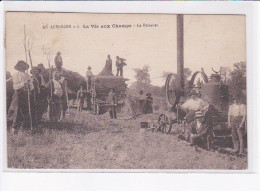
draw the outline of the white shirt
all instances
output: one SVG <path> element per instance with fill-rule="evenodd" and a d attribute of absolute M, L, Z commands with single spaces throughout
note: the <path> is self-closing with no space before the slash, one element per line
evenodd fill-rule
<path fill-rule="evenodd" d="M 199 98 L 195 98 L 197 99 L 191 99 L 187 100 L 184 104 L 181 105 L 181 108 L 185 110 L 195 110 L 193 111 L 203 110 L 203 107 L 208 106 L 208 103 Z"/>
<path fill-rule="evenodd" d="M 238 105 L 240 104 L 233 104 L 229 106 L 229 110 L 228 115 L 231 116 L 246 116 L 246 106 L 243 104 Z"/>
<path fill-rule="evenodd" d="M 25 82 L 26 84 L 29 80 L 29 84 L 30 90 L 33 90 L 34 88 L 33 83 L 31 77 L 27 74 L 23 72 L 18 71 L 14 73 L 13 78 L 13 86 L 14 90 L 18 90 L 24 87 L 25 86 Z"/>
<path fill-rule="evenodd" d="M 63 93 L 62 87 L 59 81 L 58 81 L 54 79 L 53 81 L 54 89 L 54 94 L 59 97 L 62 97 Z"/>

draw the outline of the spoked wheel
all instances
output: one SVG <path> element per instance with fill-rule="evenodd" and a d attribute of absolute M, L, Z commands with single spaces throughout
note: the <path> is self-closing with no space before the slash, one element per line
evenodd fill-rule
<path fill-rule="evenodd" d="M 165 114 L 161 114 L 158 119 L 158 131 L 165 133 L 170 133 L 171 129 L 171 121 L 169 117 Z"/>
<path fill-rule="evenodd" d="M 165 89 L 167 102 L 169 106 L 172 106 L 178 103 L 180 98 L 180 92 L 178 92 L 178 77 L 174 76 L 173 74 L 169 74 L 166 79 L 165 85 Z"/>

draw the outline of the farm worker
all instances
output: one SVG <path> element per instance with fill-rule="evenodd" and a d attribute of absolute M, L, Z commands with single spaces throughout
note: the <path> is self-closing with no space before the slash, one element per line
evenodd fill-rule
<path fill-rule="evenodd" d="M 153 99 L 151 93 L 147 93 L 146 95 L 145 108 L 145 113 L 148 114 L 153 113 L 153 105 L 152 107 L 153 103 Z"/>
<path fill-rule="evenodd" d="M 63 111 L 63 107 L 62 98 L 64 95 L 64 91 L 60 82 L 60 77 L 59 72 L 55 71 L 53 72 L 53 76 L 52 85 L 49 87 L 53 87 L 53 95 L 51 100 L 52 102 L 52 107 L 49 107 L 50 119 L 52 121 L 56 121 L 54 122 L 60 121 L 64 118 Z"/>
<path fill-rule="evenodd" d="M 240 97 L 239 102 L 234 98 L 233 100 L 233 104 L 229 106 L 228 117 L 228 127 L 231 128 L 232 134 L 232 138 L 234 149 L 231 149 L 227 148 L 224 150 L 229 151 L 234 153 L 238 153 L 239 155 L 243 155 L 244 150 L 243 131 L 245 123 L 246 117 L 246 108 L 245 104 L 242 104 L 242 101 Z"/>
<path fill-rule="evenodd" d="M 13 85 L 11 73 L 8 71 L 6 71 L 6 101 L 7 99 L 6 104 L 6 110 L 8 115 L 9 109 L 11 106 L 13 93 L 14 93 L 13 89 Z"/>
<path fill-rule="evenodd" d="M 61 53 L 59 52 L 57 52 L 57 54 L 54 60 L 55 64 L 55 66 L 62 66 L 63 65 L 62 56 L 61 58 Z"/>
<path fill-rule="evenodd" d="M 111 55 L 108 55 L 106 61 L 105 66 L 102 71 L 97 75 L 101 76 L 113 76 L 112 69 L 112 60 L 110 56 Z"/>
<path fill-rule="evenodd" d="M 47 89 L 47 85 L 43 77 L 42 73 L 42 69 L 38 67 L 40 65 L 42 65 L 43 64 L 39 64 L 38 66 L 33 68 L 31 71 L 32 76 L 34 85 L 35 91 L 33 94 L 35 95 L 33 100 L 36 101 L 34 105 L 35 107 L 32 108 L 32 112 L 34 116 L 37 116 L 37 122 L 39 123 L 41 120 L 43 115 L 47 108 L 47 97 L 48 93 Z"/>
<path fill-rule="evenodd" d="M 86 73 L 86 77 L 85 77 L 87 84 L 87 90 L 90 90 L 91 88 L 91 80 L 93 76 L 93 74 L 91 70 L 91 68 L 92 67 L 88 66 L 88 71 Z"/>
<path fill-rule="evenodd" d="M 117 102 L 117 98 L 114 88 L 111 88 L 108 94 L 108 103 L 111 107 L 109 110 L 110 118 L 113 119 L 117 119 L 116 110 Z"/>
<path fill-rule="evenodd" d="M 63 112 L 62 110 L 63 117 L 64 119 L 66 111 L 68 107 L 68 90 L 69 92 L 68 85 L 68 72 L 62 67 L 63 65 L 62 59 L 60 55 L 62 54 L 59 52 L 58 52 L 56 57 L 55 58 L 55 64 L 56 68 L 54 68 L 54 71 L 59 74 L 58 77 L 60 78 L 59 82 L 60 82 L 64 91 L 65 95 L 62 96 L 62 102 Z"/>
<path fill-rule="evenodd" d="M 127 65 L 124 61 L 127 59 L 119 58 L 119 55 L 118 57 L 117 55 L 116 60 L 117 74 L 116 75 L 117 77 L 120 73 L 120 76 L 123 76 L 123 66 L 126 66 Z"/>
<path fill-rule="evenodd" d="M 80 91 L 79 89 L 77 93 L 78 105 L 78 112 L 82 112 L 82 111 L 84 104 L 84 100 L 86 95 L 86 91 L 83 87 L 83 85 L 80 86 Z"/>
<path fill-rule="evenodd" d="M 13 85 L 14 93 L 12 99 L 12 107 L 14 112 L 13 115 L 13 121 L 11 131 L 11 133 L 15 133 L 18 128 L 19 127 L 23 127 L 27 128 L 29 127 L 30 119 L 28 101 L 28 90 L 30 91 L 29 95 L 31 96 L 31 92 L 33 91 L 34 87 L 33 82 L 30 76 L 24 72 L 29 68 L 29 65 L 25 62 L 21 60 L 15 65 L 14 69 L 18 71 L 13 74 Z"/>
<path fill-rule="evenodd" d="M 112 60 L 110 56 L 110 55 L 107 56 L 106 65 L 105 66 L 109 74 L 112 74 Z"/>
<path fill-rule="evenodd" d="M 190 110 L 195 111 L 202 111 L 203 109 L 203 107 L 208 105 L 208 102 L 205 101 L 200 98 L 198 98 L 198 93 L 197 95 L 196 91 L 192 90 L 190 94 L 190 99 L 189 99 L 182 104 L 183 105 L 178 105 L 180 109 L 182 109 L 186 111 L 187 112 L 192 111 Z"/>
<path fill-rule="evenodd" d="M 140 89 L 139 94 L 139 109 L 142 114 L 146 113 L 145 112 L 145 103 L 146 97 L 142 89 L 141 91 Z"/>
<path fill-rule="evenodd" d="M 186 137 L 189 142 L 190 140 L 190 145 L 194 145 L 199 139 L 205 142 L 206 140 L 207 144 L 207 145 L 208 150 L 210 148 L 209 143 L 209 125 L 208 120 L 206 120 L 204 115 L 203 115 L 201 111 L 196 111 L 195 114 L 195 120 L 196 121 L 192 122 L 191 126 L 187 131 Z"/>

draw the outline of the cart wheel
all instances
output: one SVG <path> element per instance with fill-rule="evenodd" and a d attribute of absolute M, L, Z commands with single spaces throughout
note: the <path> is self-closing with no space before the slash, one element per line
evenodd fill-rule
<path fill-rule="evenodd" d="M 165 133 L 170 133 L 171 129 L 171 121 L 169 117 L 165 114 L 161 114 L 158 119 L 158 131 Z"/>

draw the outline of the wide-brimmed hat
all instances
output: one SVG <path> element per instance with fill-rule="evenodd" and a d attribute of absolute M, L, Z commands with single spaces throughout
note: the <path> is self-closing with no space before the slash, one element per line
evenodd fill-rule
<path fill-rule="evenodd" d="M 199 118 L 204 117 L 204 116 L 201 111 L 196 111 L 195 114 L 195 118 Z"/>
<path fill-rule="evenodd" d="M 27 70 L 29 67 L 29 65 L 25 62 L 23 60 L 19 60 L 21 61 L 18 61 L 16 65 L 15 64 L 14 69 L 18 70 L 18 71 L 23 69 Z"/>
<path fill-rule="evenodd" d="M 88 69 L 92 69 L 89 65 L 88 68 Z"/>

